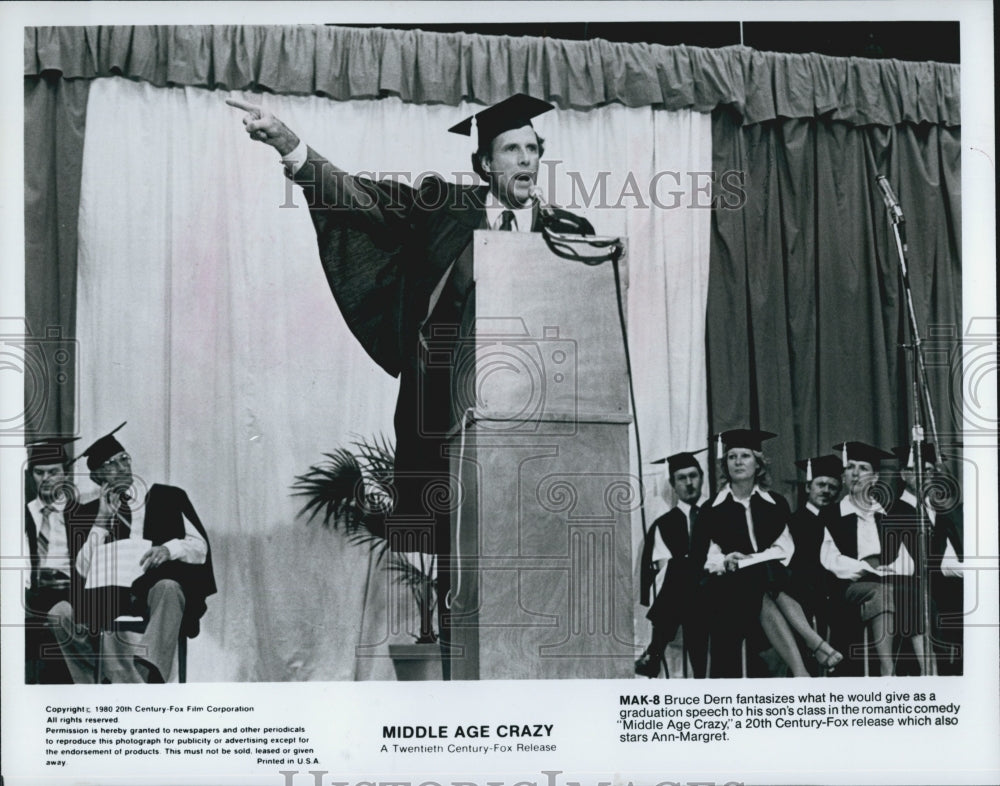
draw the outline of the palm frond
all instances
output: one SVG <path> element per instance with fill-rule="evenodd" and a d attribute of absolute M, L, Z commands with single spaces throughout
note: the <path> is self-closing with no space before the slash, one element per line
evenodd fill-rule
<path fill-rule="evenodd" d="M 311 466 L 307 472 L 296 477 L 291 487 L 293 496 L 305 497 L 305 502 L 298 515 L 306 515 L 309 522 L 321 515 L 324 528 L 342 530 L 351 544 L 368 550 L 385 569 L 410 590 L 421 613 L 421 631 L 418 641 L 434 641 L 433 617 L 437 602 L 437 581 L 434 573 L 435 557 L 419 553 L 419 566 L 391 546 L 386 524 L 394 502 L 394 447 L 384 433 L 368 439 L 357 436 L 351 444 L 355 451 L 343 447 L 324 455 L 324 460 Z"/>
<path fill-rule="evenodd" d="M 322 526 L 335 529 L 342 523 L 348 531 L 360 524 L 360 512 L 364 506 L 361 501 L 365 499 L 365 486 L 363 472 L 357 459 L 349 450 L 341 448 L 332 453 L 324 454 L 326 460 L 311 466 L 307 472 L 296 477 L 292 487 L 294 496 L 301 496 L 307 499 L 298 515 L 308 515 L 309 522 L 322 513 Z"/>
<path fill-rule="evenodd" d="M 401 583 L 411 589 L 418 590 L 428 586 L 432 589 L 436 589 L 437 579 L 432 577 L 397 552 L 389 552 L 393 558 L 386 564 L 386 569 L 394 574 Z"/>
<path fill-rule="evenodd" d="M 394 473 L 394 449 L 383 433 L 369 440 L 359 438 L 352 443 L 360 457 L 360 464 L 365 475 L 370 481 L 374 489 L 373 493 L 378 493 L 387 498 L 391 498 Z"/>

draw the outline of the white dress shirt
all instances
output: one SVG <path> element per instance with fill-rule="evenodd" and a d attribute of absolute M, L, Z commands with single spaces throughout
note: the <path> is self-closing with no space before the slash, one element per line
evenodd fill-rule
<path fill-rule="evenodd" d="M 48 542 L 46 553 L 39 561 L 39 568 L 58 571 L 68 576 L 70 572 L 70 560 L 64 516 L 64 511 L 66 499 L 59 497 L 50 504 L 49 525 L 46 535 Z M 36 497 L 27 506 L 35 524 L 36 539 L 42 533 L 44 503 Z"/>
<path fill-rule="evenodd" d="M 522 232 L 531 232 L 534 215 L 534 206 L 531 202 L 525 207 L 514 209 L 505 206 L 497 200 L 494 194 L 490 191 L 485 205 L 487 226 L 492 230 L 499 230 L 501 225 L 503 212 L 509 210 L 514 216 L 514 223 L 511 231 Z"/>
<path fill-rule="evenodd" d="M 841 553 L 828 529 L 824 531 L 824 537 L 820 551 L 820 561 L 824 568 L 840 579 L 855 580 L 865 573 L 870 572 L 868 563 L 863 560 L 867 557 L 880 556 L 882 551 L 875 514 L 884 514 L 884 510 L 876 503 L 869 509 L 863 509 L 856 505 L 849 494 L 840 501 L 839 510 L 842 517 L 853 514 L 857 516 L 857 540 L 858 558 L 851 558 Z M 912 575 L 914 568 L 914 563 L 905 546 L 901 543 L 895 560 L 885 568 L 886 572 L 902 575 Z"/>
<path fill-rule="evenodd" d="M 942 574 L 946 576 L 960 578 L 962 574 L 962 564 L 958 557 L 950 540 L 946 540 L 946 548 L 942 557 L 940 569 Z M 917 503 L 915 495 L 907 488 L 900 496 L 901 501 L 917 510 Z M 936 524 L 936 512 L 929 506 L 925 504 L 924 510 L 932 527 Z"/>
<path fill-rule="evenodd" d="M 787 566 L 794 552 L 794 543 L 787 525 L 771 545 L 760 552 L 755 536 L 749 500 L 756 494 L 771 504 L 775 504 L 774 498 L 766 491 L 755 485 L 747 499 L 737 499 L 732 492 L 732 487 L 728 486 L 720 492 L 712 502 L 713 507 L 718 505 L 729 496 L 744 507 L 746 524 L 750 542 L 754 552 L 761 555 L 760 560 L 777 559 L 782 565 Z M 709 572 L 718 574 L 725 572 L 725 555 L 715 542 L 711 540 L 704 568 Z"/>
<path fill-rule="evenodd" d="M 281 159 L 288 172 L 293 177 L 301 168 L 305 163 L 307 159 L 307 146 L 305 142 L 301 140 L 296 148 Z"/>
<path fill-rule="evenodd" d="M 673 558 L 669 549 L 661 537 L 659 527 L 656 527 L 653 532 L 654 540 L 651 561 L 655 563 L 660 562 L 660 567 L 657 572 L 654 581 L 656 594 L 660 591 L 669 561 Z M 684 514 L 687 527 L 689 545 L 691 541 L 691 523 L 690 518 L 691 504 L 678 500 L 676 507 Z"/>
<path fill-rule="evenodd" d="M 206 562 L 208 549 L 206 541 L 186 516 L 182 515 L 185 534 L 184 538 L 174 538 L 162 544 L 168 551 L 170 560 L 175 560 L 191 564 L 202 564 Z M 76 569 L 85 579 L 88 574 L 95 549 L 106 542 L 110 533 L 109 529 L 95 524 L 91 529 L 85 542 L 76 559 Z M 130 539 L 143 539 L 146 507 L 142 504 L 133 513 L 129 535 Z"/>

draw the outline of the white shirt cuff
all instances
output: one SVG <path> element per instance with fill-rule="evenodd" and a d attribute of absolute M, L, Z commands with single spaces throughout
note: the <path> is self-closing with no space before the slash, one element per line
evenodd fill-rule
<path fill-rule="evenodd" d="M 293 176 L 300 170 L 307 160 L 307 146 L 305 142 L 300 140 L 298 146 L 286 156 L 282 157 L 282 162 L 288 171 L 289 175 Z"/>

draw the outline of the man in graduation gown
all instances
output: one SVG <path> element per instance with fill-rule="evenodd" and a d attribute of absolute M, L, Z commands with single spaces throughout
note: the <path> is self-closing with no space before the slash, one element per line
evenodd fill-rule
<path fill-rule="evenodd" d="M 941 482 L 937 466 L 937 452 L 933 444 L 922 441 L 924 502 L 924 511 L 930 534 L 927 561 L 927 574 L 930 584 L 931 642 L 936 658 L 937 673 L 941 675 L 962 674 L 962 629 L 961 616 L 963 609 L 962 565 L 964 558 L 962 532 L 955 520 L 939 508 L 952 507 L 956 500 L 943 493 L 950 485 Z M 900 475 L 905 486 L 885 517 L 886 527 L 906 543 L 916 544 L 919 533 L 920 519 L 917 507 L 916 474 L 912 457 L 915 451 L 909 445 L 892 449 L 900 464 Z M 911 638 L 914 650 L 914 672 L 929 673 L 929 668 L 923 661 L 923 637 L 926 633 L 920 598 L 920 570 L 915 568 L 913 576 L 895 583 L 897 634 Z M 914 548 L 915 559 L 919 549 Z"/>
<path fill-rule="evenodd" d="M 635 664 L 635 673 L 653 678 L 659 675 L 661 663 L 670 677 L 663 652 L 683 626 L 684 649 L 690 660 L 694 677 L 704 678 L 706 674 L 708 637 L 706 612 L 702 607 L 699 585 L 701 566 L 692 564 L 689 558 L 694 525 L 698 515 L 704 475 L 694 451 L 679 453 L 652 463 L 668 463 L 669 482 L 677 497 L 677 505 L 656 520 L 646 534 L 641 560 L 641 604 L 650 607 L 647 617 L 653 625 L 651 643 Z"/>
<path fill-rule="evenodd" d="M 895 607 L 892 585 L 893 578 L 913 574 L 913 559 L 905 544 L 889 534 L 884 524 L 885 510 L 874 496 L 882 460 L 893 458 L 892 454 L 860 441 L 848 441 L 834 446 L 842 456 L 844 496 L 838 505 L 828 507 L 822 513 L 825 529 L 820 555 L 821 565 L 836 578 L 831 594 L 833 621 L 832 642 L 845 656 L 836 673 L 839 677 L 864 673 L 864 657 L 857 656 L 864 639 L 864 627 L 868 628 L 882 677 L 894 674 L 892 651 Z"/>
<path fill-rule="evenodd" d="M 820 551 L 824 536 L 825 529 L 821 514 L 828 506 L 835 503 L 840 493 L 842 469 L 841 459 L 833 455 L 824 455 L 796 461 L 796 465 L 805 471 L 805 485 L 806 501 L 789 519 L 789 528 L 794 544 L 794 552 L 789 564 L 790 581 L 788 591 L 800 604 L 807 615 L 818 620 L 821 628 L 826 620 L 826 595 L 828 587 L 827 575 L 820 562 Z"/>
<path fill-rule="evenodd" d="M 302 187 L 317 234 L 320 258 L 333 294 L 348 325 L 370 356 L 387 372 L 401 378 L 394 419 L 396 504 L 390 520 L 403 533 L 422 533 L 408 548 L 441 555 L 448 554 L 448 516 L 433 508 L 426 489 L 449 475 L 448 459 L 444 452 L 444 438 L 461 414 L 452 411 L 450 366 L 439 361 L 441 346 L 429 353 L 426 341 L 456 334 L 472 287 L 472 240 L 474 230 L 540 231 L 546 221 L 557 220 L 563 233 L 573 226 L 580 235 L 594 234 L 589 223 L 562 210 L 541 206 L 533 191 L 544 146 L 530 120 L 554 107 L 546 102 L 519 93 L 448 129 L 466 137 L 478 130 L 478 147 L 472 158 L 473 168 L 488 184 L 480 186 L 457 185 L 429 175 L 417 187 L 347 175 L 305 144 L 285 124 L 258 106 L 233 99 L 226 102 L 248 113 L 242 120 L 251 138 L 274 147 L 281 156 L 288 176 Z M 439 591 L 446 590 L 445 565 L 439 564 Z"/>
<path fill-rule="evenodd" d="M 112 681 L 161 683 L 170 673 L 179 634 L 190 638 L 198 635 L 207 597 L 216 592 L 208 535 L 184 489 L 154 483 L 142 500 L 133 499 L 131 458 L 114 435 L 121 425 L 83 451 L 92 480 L 100 486 L 99 498 L 73 511 L 73 528 L 85 527 L 86 535 L 73 558 L 82 600 L 75 609 L 77 619 L 95 634 L 104 630 L 119 615 L 138 615 L 146 619 L 146 628 L 132 655 L 104 669 Z M 128 586 L 85 587 L 92 570 L 101 571 L 99 552 L 107 543 L 138 537 L 152 543 L 139 559 L 140 575 Z"/>
<path fill-rule="evenodd" d="M 26 656 L 26 676 L 29 683 L 61 683 L 93 681 L 92 671 L 79 668 L 80 657 L 63 658 L 60 648 L 74 656 L 88 657 L 93 648 L 87 632 L 74 622 L 71 589 L 72 572 L 70 551 L 73 540 L 69 525 L 70 513 L 76 502 L 76 490 L 66 473 L 70 463 L 65 446 L 77 438 L 54 438 L 27 445 L 28 470 L 35 492 L 25 507 L 24 518 L 25 539 L 30 568 L 25 594 L 26 625 L 25 634 Z"/>

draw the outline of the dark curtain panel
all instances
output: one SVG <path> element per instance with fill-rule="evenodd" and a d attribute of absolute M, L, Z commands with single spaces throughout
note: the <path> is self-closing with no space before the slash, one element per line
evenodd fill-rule
<path fill-rule="evenodd" d="M 822 119 L 781 119 L 744 126 L 732 111 L 719 109 L 713 119 L 714 170 L 742 180 L 745 200 L 737 199 L 733 188 L 720 192 L 721 207 L 714 211 L 708 309 L 708 353 L 712 432 L 747 424 L 780 433 L 765 446 L 773 461 L 775 488 L 789 496 L 795 485 L 794 459 L 827 452 L 841 439 L 859 439 L 887 448 L 910 440 L 911 395 L 902 343 L 910 341 L 894 239 L 874 177 L 886 174 L 905 212 L 913 303 L 923 338 L 932 337 L 938 354 L 944 338 L 961 336 L 960 130 L 926 123 L 859 127 Z M 943 450 L 955 455 L 956 416 L 949 369 L 936 353 L 929 374 Z"/>
<path fill-rule="evenodd" d="M 24 78 L 25 132 L 25 313 L 30 340 L 26 347 L 25 397 L 26 442 L 39 436 L 74 433 L 76 375 L 78 359 L 86 369 L 86 358 L 79 357 L 75 342 L 77 228 L 86 109 L 90 80 L 63 80 L 57 75 Z"/>

